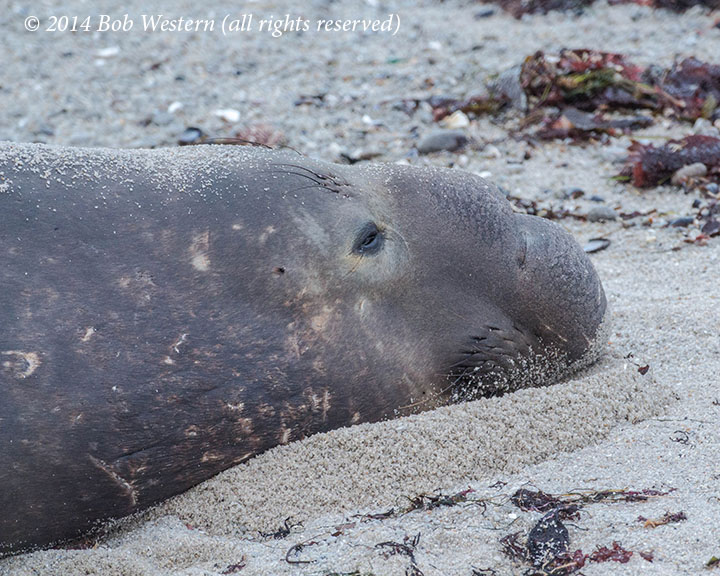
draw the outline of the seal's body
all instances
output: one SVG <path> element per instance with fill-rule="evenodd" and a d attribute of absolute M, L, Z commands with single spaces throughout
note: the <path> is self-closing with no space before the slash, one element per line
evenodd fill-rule
<path fill-rule="evenodd" d="M 588 356 L 605 312 L 605 297 L 593 267 L 571 237 L 554 223 L 513 212 L 501 193 L 481 179 L 464 172 L 394 166 L 343 167 L 312 160 L 292 152 L 217 146 L 155 151 L 78 150 L 4 143 L 0 153 L 0 554 L 61 542 L 84 533 L 101 522 L 141 510 L 276 445 L 342 426 L 384 419 L 463 399 L 549 382 Z"/>

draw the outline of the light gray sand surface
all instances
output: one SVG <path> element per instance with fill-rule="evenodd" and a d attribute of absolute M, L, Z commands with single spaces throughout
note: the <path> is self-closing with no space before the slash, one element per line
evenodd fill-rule
<path fill-rule="evenodd" d="M 507 497 L 526 484 L 550 492 L 613 488 L 675 490 L 643 503 L 593 503 L 569 527 L 572 548 L 590 552 L 615 541 L 636 552 L 628 563 L 587 564 L 583 574 L 701 574 L 711 556 L 720 556 L 720 295 L 720 239 L 699 247 L 682 242 L 689 231 L 662 227 L 674 215 L 691 215 L 694 196 L 666 186 L 645 193 L 611 181 L 629 138 L 614 138 L 609 146 L 573 146 L 556 142 L 531 149 L 509 138 L 505 128 L 484 118 L 466 129 L 479 145 L 462 153 L 405 158 L 420 136 L 435 128 L 424 110 L 411 117 L 391 105 L 406 96 L 471 95 L 484 77 L 512 66 L 537 49 L 592 48 L 623 52 L 639 63 L 669 65 L 676 56 L 693 56 L 718 63 L 720 31 L 712 26 L 718 16 L 695 9 L 680 15 L 633 6 L 596 5 L 579 18 L 561 13 L 515 20 L 501 13 L 475 20 L 480 5 L 466 2 L 366 4 L 310 2 L 300 10 L 307 19 L 399 14 L 403 22 L 397 36 L 288 34 L 277 40 L 258 33 L 233 39 L 214 34 L 33 34 L 21 29 L 25 16 L 58 14 L 60 2 L 14 3 L 0 13 L 0 140 L 37 141 L 66 145 L 130 147 L 174 144 L 184 127 L 195 125 L 221 137 L 248 123 L 267 122 L 286 133 L 289 146 L 329 160 L 357 149 L 381 153 L 377 160 L 459 165 L 475 172 L 490 172 L 494 181 L 524 198 L 555 201 L 569 187 L 582 187 L 586 195 L 565 205 L 586 212 L 594 193 L 620 212 L 659 210 L 652 220 L 630 226 L 562 221 L 581 241 L 605 235 L 613 241 L 610 248 L 593 256 L 613 309 L 612 354 L 587 374 L 545 390 L 532 390 L 392 422 L 337 431 L 276 450 L 228 472 L 120 528 L 92 550 L 50 550 L 0 561 L 0 574 L 220 574 L 244 562 L 238 574 L 406 573 L 411 560 L 377 544 L 410 541 L 420 533 L 415 552 L 416 566 L 424 574 L 470 575 L 473 568 L 494 568 L 498 574 L 521 574 L 528 568 L 503 556 L 499 538 L 532 527 L 541 514 L 517 510 Z M 490 502 L 412 512 L 383 520 L 364 520 L 354 515 L 400 509 L 421 492 L 453 493 L 473 487 L 470 498 Z M 158 2 L 126 2 L 121 11 L 109 1 L 93 7 L 78 0 L 62 3 L 63 13 L 141 14 L 161 11 Z M 198 4 L 188 0 L 174 4 L 173 15 L 222 16 L 229 7 L 213 0 Z M 692 126 L 662 120 L 636 135 L 653 139 L 692 133 Z M 637 517 L 658 518 L 666 512 L 684 512 L 688 520 L 655 528 L 646 527 Z M 288 7 L 261 0 L 245 8 L 257 14 L 286 14 Z M 288 516 L 293 527 L 285 539 L 262 538 L 258 531 L 276 531 Z M 230 127 L 213 113 L 226 108 L 238 109 L 242 121 Z M 300 96 L 325 93 L 324 105 L 293 105 Z M 306 542 L 305 548 L 287 558 L 312 564 L 289 564 L 285 557 L 293 545 Z M 652 371 L 641 377 L 636 368 L 648 363 Z M 652 564 L 637 553 L 653 551 Z M 183 107 L 167 114 L 174 101 Z"/>

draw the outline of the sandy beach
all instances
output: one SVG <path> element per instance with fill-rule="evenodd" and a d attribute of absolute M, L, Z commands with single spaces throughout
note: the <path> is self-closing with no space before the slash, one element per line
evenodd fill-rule
<path fill-rule="evenodd" d="M 659 114 L 648 127 L 587 144 L 560 140 L 533 142 L 515 137 L 504 117 L 478 116 L 461 128 L 471 142 L 462 150 L 418 155 L 418 142 L 439 128 L 428 105 L 410 113 L 397 103 L 437 95 L 466 98 L 479 92 L 486 80 L 518 64 L 539 49 L 551 54 L 568 47 L 620 52 L 639 65 L 665 66 L 687 57 L 720 64 L 720 13 L 694 8 L 679 14 L 632 4 L 612 6 L 600 1 L 579 14 L 554 12 L 515 19 L 495 6 L 468 2 L 311 2 L 296 8 L 265 0 L 234 9 L 217 0 L 176 2 L 172 9 L 157 2 L 100 3 L 99 8 L 78 0 L 29 4 L 13 1 L 0 15 L 0 140 L 70 146 L 132 148 L 175 146 L 189 126 L 219 138 L 247 134 L 258 125 L 303 154 L 339 162 L 365 160 L 448 166 L 481 174 L 518 198 L 584 215 L 601 205 L 619 216 L 601 221 L 570 217 L 559 220 L 583 245 L 593 238 L 609 238 L 610 246 L 592 255 L 611 307 L 608 350 L 598 363 L 564 382 L 371 425 L 348 427 L 274 449 L 214 478 L 136 518 L 125 520 L 88 548 L 39 551 L 0 560 L 0 575 L 330 575 L 521 575 L 532 565 L 504 553 L 503 539 L 517 532 L 522 543 L 544 513 L 519 508 L 510 497 L 521 488 L 559 496 L 617 490 L 614 496 L 584 502 L 576 516 L 565 521 L 572 549 L 590 553 L 614 543 L 633 554 L 624 561 L 587 561 L 581 572 L 587 576 L 713 574 L 707 563 L 720 552 L 720 235 L 697 243 L 698 226 L 667 226 L 675 218 L 695 215 L 703 193 L 667 184 L 642 190 L 616 180 L 632 138 L 654 144 L 696 133 L 720 134 L 710 121 L 694 123 Z M 228 10 L 255 14 L 257 18 L 296 16 L 316 20 L 400 17 L 397 33 L 328 32 L 286 33 L 144 32 L 140 15 L 164 13 L 169 16 L 222 20 Z M 137 19 L 137 27 L 125 32 L 29 32 L 23 24 L 32 14 L 45 26 L 51 16 L 104 14 Z M 635 210 L 646 215 L 621 219 Z M 652 522 L 674 514 L 672 522 Z"/>

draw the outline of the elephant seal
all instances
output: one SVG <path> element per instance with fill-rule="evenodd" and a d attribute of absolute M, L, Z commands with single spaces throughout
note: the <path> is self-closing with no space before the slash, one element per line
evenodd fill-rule
<path fill-rule="evenodd" d="M 550 382 L 592 358 L 607 305 L 602 286 L 589 260 L 567 232 L 547 220 L 514 212 L 502 194 L 483 179 L 461 171 L 389 165 L 341 166 L 310 159 L 293 152 L 231 146 L 198 147 L 149 151 L 75 149 L 4 143 L 0 149 L 0 551 L 5 554 L 68 541 L 109 520 L 142 510 L 281 443 L 355 423 L 377 421 L 453 402 Z"/>

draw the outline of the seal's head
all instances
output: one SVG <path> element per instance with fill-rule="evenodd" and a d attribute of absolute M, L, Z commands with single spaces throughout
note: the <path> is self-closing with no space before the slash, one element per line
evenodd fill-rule
<path fill-rule="evenodd" d="M 284 236 L 286 251 L 274 250 L 273 271 L 283 270 L 280 282 L 286 284 L 285 302 L 295 310 L 292 341 L 311 342 L 322 352 L 316 364 L 341 379 L 350 370 L 368 383 L 365 394 L 372 394 L 372 383 L 394 382 L 392 389 L 383 385 L 383 401 L 390 406 L 397 393 L 412 400 L 400 403 L 420 410 L 446 401 L 501 394 L 525 386 L 547 384 L 595 358 L 606 308 L 605 294 L 594 268 L 575 240 L 560 226 L 544 219 L 514 212 L 509 202 L 495 187 L 479 177 L 459 171 L 391 166 L 345 167 L 303 163 L 302 169 L 286 165 L 277 167 L 283 187 L 293 182 L 283 200 L 295 203 L 291 240 Z"/>

